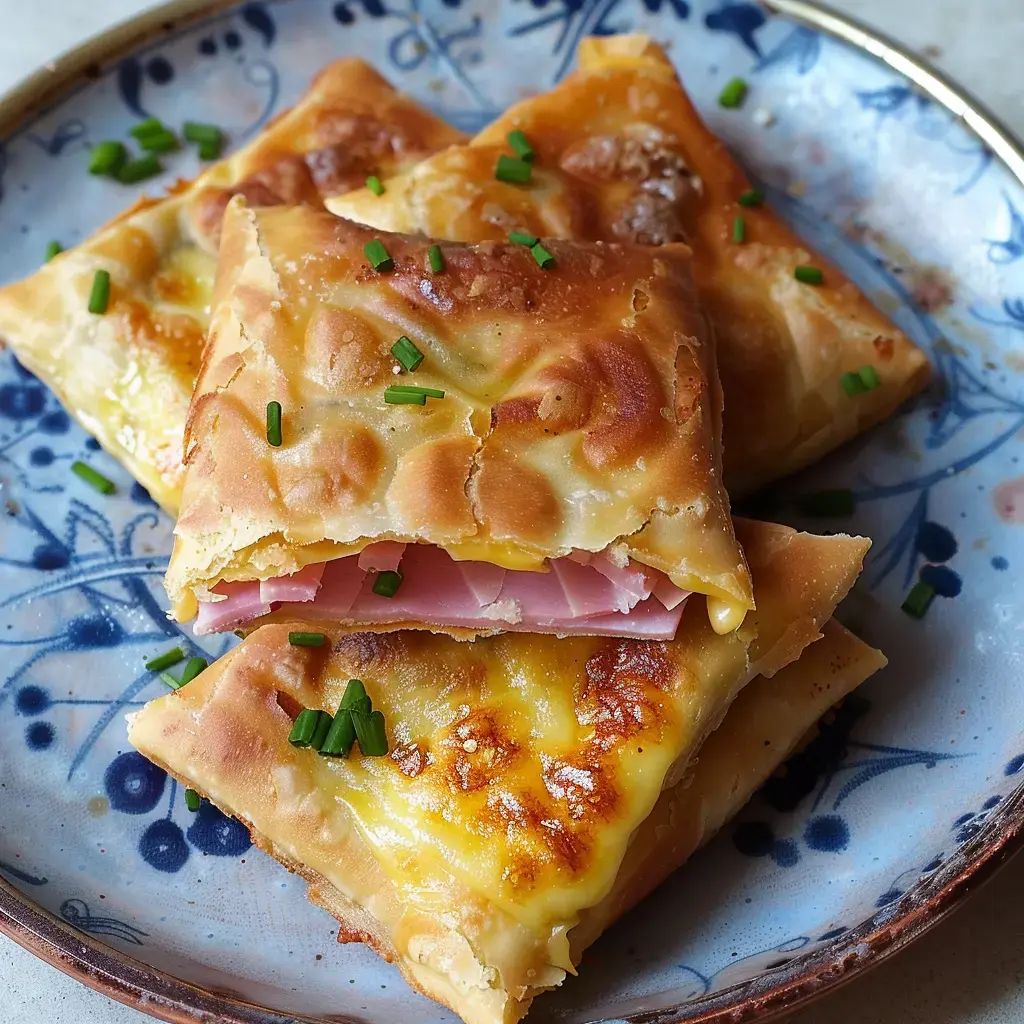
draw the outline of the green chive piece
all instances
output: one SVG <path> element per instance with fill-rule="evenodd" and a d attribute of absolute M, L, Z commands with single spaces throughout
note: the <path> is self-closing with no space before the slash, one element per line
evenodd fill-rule
<path fill-rule="evenodd" d="M 95 271 L 88 302 L 88 312 L 98 315 L 106 313 L 109 304 L 110 288 L 110 275 L 107 270 L 103 269 Z"/>
<path fill-rule="evenodd" d="M 531 164 L 522 159 L 502 154 L 498 158 L 495 170 L 495 178 L 500 181 L 508 183 L 525 184 L 530 182 L 532 174 L 532 168 Z"/>
<path fill-rule="evenodd" d="M 127 156 L 127 151 L 124 145 L 118 141 L 102 141 L 91 148 L 88 169 L 90 174 L 115 176 L 125 163 Z"/>
<path fill-rule="evenodd" d="M 142 137 L 139 141 L 140 147 L 147 152 L 161 154 L 175 151 L 180 148 L 180 142 L 174 133 L 167 129 Z"/>
<path fill-rule="evenodd" d="M 219 159 L 223 151 L 223 142 L 219 140 L 215 142 L 204 142 L 199 144 L 198 153 L 200 160 L 205 161 L 213 161 Z"/>
<path fill-rule="evenodd" d="M 150 153 L 142 157 L 131 161 L 122 166 L 117 173 L 117 180 L 125 184 L 134 184 L 152 177 L 161 173 L 163 168 L 156 154 Z"/>
<path fill-rule="evenodd" d="M 185 122 L 181 133 L 187 141 L 198 144 L 209 143 L 220 143 L 223 139 L 223 132 L 216 125 L 194 122 Z"/>
<path fill-rule="evenodd" d="M 555 257 L 538 242 L 530 248 L 531 253 L 537 263 L 541 268 L 546 270 L 554 267 L 556 263 Z"/>
<path fill-rule="evenodd" d="M 350 713 L 358 740 L 361 754 L 365 756 L 384 756 L 389 752 L 384 716 L 380 710 L 367 714 L 356 711 Z"/>
<path fill-rule="evenodd" d="M 318 710 L 304 709 L 298 715 L 293 725 L 288 738 L 291 745 L 302 748 L 309 747 L 319 721 L 320 712 Z"/>
<path fill-rule="evenodd" d="M 197 792 L 191 789 L 185 789 L 184 795 L 186 807 L 191 812 L 196 812 L 200 809 L 201 803 L 201 797 Z"/>
<path fill-rule="evenodd" d="M 323 646 L 326 640 L 325 634 L 316 632 L 289 632 L 288 636 L 289 644 L 293 646 L 310 647 L 319 647 Z"/>
<path fill-rule="evenodd" d="M 801 513 L 808 516 L 829 517 L 851 516 L 855 508 L 855 500 L 852 490 L 844 488 L 840 489 L 824 490 L 799 496 L 797 500 L 797 506 Z"/>
<path fill-rule="evenodd" d="M 158 678 L 173 690 L 179 689 L 182 685 L 180 681 L 168 672 L 164 671 L 159 673 Z"/>
<path fill-rule="evenodd" d="M 526 246 L 531 248 L 539 243 L 539 239 L 535 236 L 521 232 L 511 232 L 508 237 L 509 242 Z"/>
<path fill-rule="evenodd" d="M 379 572 L 373 584 L 372 591 L 376 595 L 388 598 L 393 598 L 403 582 L 403 577 L 401 573 L 396 571 L 387 570 Z"/>
<path fill-rule="evenodd" d="M 335 716 L 328 733 L 318 752 L 323 756 L 328 757 L 348 757 L 356 738 L 356 733 L 352 714 L 349 710 L 342 707 Z"/>
<path fill-rule="evenodd" d="M 380 272 L 388 272 L 394 269 L 394 263 L 383 244 L 379 239 L 375 239 L 370 242 L 366 243 L 363 248 L 364 252 L 374 269 Z"/>
<path fill-rule="evenodd" d="M 858 375 L 866 390 L 872 390 L 880 386 L 880 378 L 874 366 L 867 365 L 860 368 Z"/>
<path fill-rule="evenodd" d="M 799 265 L 794 269 L 794 275 L 797 280 L 803 283 L 813 285 L 821 285 L 825 279 L 822 270 L 813 266 Z"/>
<path fill-rule="evenodd" d="M 183 686 L 190 682 L 208 667 L 207 661 L 199 656 L 190 658 L 182 672 L 179 685 Z"/>
<path fill-rule="evenodd" d="M 858 373 L 850 372 L 842 373 L 840 383 L 845 393 L 851 397 L 863 393 L 866 389 L 864 384 Z"/>
<path fill-rule="evenodd" d="M 282 425 L 282 408 L 280 402 L 272 401 L 267 404 L 266 417 L 266 435 L 268 443 L 274 447 L 279 447 L 283 444 Z"/>
<path fill-rule="evenodd" d="M 409 338 L 403 334 L 391 348 L 391 353 L 407 372 L 414 372 L 422 362 L 424 358 L 423 354 Z"/>
<path fill-rule="evenodd" d="M 930 606 L 936 595 L 934 588 L 926 582 L 919 580 L 908 594 L 901 607 L 906 614 L 916 619 L 922 619 Z"/>
<path fill-rule="evenodd" d="M 175 665 L 184 660 L 185 656 L 180 647 L 181 646 L 177 646 L 164 653 L 146 662 L 145 667 L 148 671 L 160 672 Z"/>
<path fill-rule="evenodd" d="M 378 176 L 371 175 L 366 178 L 366 187 L 378 197 L 385 193 L 385 188 Z"/>
<path fill-rule="evenodd" d="M 746 236 L 746 227 L 745 220 L 742 216 L 738 216 L 734 219 L 732 233 L 732 238 L 735 243 L 744 243 Z"/>
<path fill-rule="evenodd" d="M 384 395 L 384 400 L 386 404 L 411 404 L 425 406 L 426 402 L 426 395 L 420 392 L 408 392 L 396 391 L 391 388 L 386 388 Z"/>
<path fill-rule="evenodd" d="M 325 742 L 333 724 L 333 717 L 329 713 L 322 711 L 318 711 L 319 716 L 316 727 L 310 742 L 310 747 L 319 751 Z"/>
<path fill-rule="evenodd" d="M 415 394 L 437 399 L 441 399 L 445 397 L 445 392 L 440 389 L 410 385 L 393 384 L 386 389 L 396 393 L 402 393 Z"/>
<path fill-rule="evenodd" d="M 113 482 L 82 461 L 75 460 L 71 466 L 72 472 L 99 492 L 107 495 L 115 493 L 116 488 Z"/>
<path fill-rule="evenodd" d="M 509 144 L 519 159 L 528 163 L 532 163 L 536 155 L 532 146 L 524 133 L 520 130 L 516 129 L 508 133 L 507 140 Z"/>
<path fill-rule="evenodd" d="M 761 205 L 764 200 L 764 194 L 760 190 L 752 188 L 746 191 L 739 196 L 737 201 L 741 205 L 747 207 L 755 207 Z"/>
<path fill-rule="evenodd" d="M 718 98 L 719 105 L 724 108 L 733 109 L 741 107 L 749 91 L 748 84 L 741 78 L 737 77 L 732 79 L 725 85 Z"/>
<path fill-rule="evenodd" d="M 159 119 L 154 117 L 141 121 L 128 130 L 130 135 L 138 140 L 165 132 L 170 130 Z"/>
<path fill-rule="evenodd" d="M 64 251 L 64 250 L 60 242 L 56 241 L 51 241 L 48 245 L 46 251 L 45 261 L 48 262 Z"/>
<path fill-rule="evenodd" d="M 445 268 L 445 263 L 443 255 L 439 245 L 433 243 L 428 250 L 428 261 L 430 269 L 433 273 L 441 273 Z"/>
<path fill-rule="evenodd" d="M 358 711 L 368 714 L 372 711 L 372 702 L 366 691 L 363 682 L 358 679 L 350 679 L 348 683 L 340 705 L 341 709 Z"/>

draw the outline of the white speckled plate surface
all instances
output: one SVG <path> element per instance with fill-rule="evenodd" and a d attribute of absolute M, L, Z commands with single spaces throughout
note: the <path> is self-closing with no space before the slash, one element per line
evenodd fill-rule
<path fill-rule="evenodd" d="M 1024 187 L 977 137 L 883 62 L 750 3 L 707 0 L 294 0 L 237 5 L 184 26 L 170 25 L 103 66 L 0 140 L 0 281 L 31 273 L 51 239 L 74 245 L 134 198 L 134 190 L 85 174 L 86 145 L 123 134 L 141 116 L 215 121 L 241 143 L 301 93 L 315 68 L 340 55 L 360 54 L 465 130 L 475 130 L 526 89 L 545 88 L 566 72 L 582 35 L 643 28 L 665 42 L 701 109 L 801 233 L 843 267 L 934 358 L 937 385 L 912 408 L 812 471 L 800 487 L 852 487 L 859 502 L 850 520 L 798 524 L 868 533 L 876 546 L 842 618 L 890 657 L 890 665 L 833 717 L 813 744 L 704 853 L 587 953 L 580 977 L 537 1002 L 530 1020 L 686 1020 L 738 1003 L 759 1014 L 811 990 L 800 982 L 849 957 L 866 963 L 880 955 L 872 932 L 880 925 L 908 932 L 943 909 L 979 860 L 997 860 L 1019 830 L 1024 758 L 1024 597 L 1016 584 L 1024 553 Z M 126 746 L 123 714 L 163 689 L 142 662 L 183 638 L 164 616 L 160 583 L 172 524 L 9 355 L 0 353 L 0 475 L 7 514 L 0 519 L 0 875 L 21 895 L 0 892 L 0 914 L 25 942 L 36 906 L 149 967 L 106 964 L 123 999 L 166 985 L 151 968 L 198 986 L 144 998 L 145 1006 L 170 1018 L 202 1017 L 226 992 L 264 1008 L 232 1011 L 239 1020 L 358 1018 L 373 1024 L 450 1022 L 451 1015 L 408 991 L 396 972 L 360 946 L 338 946 L 332 919 L 305 902 L 302 884 L 250 846 L 246 831 L 208 806 L 190 815 L 175 784 Z M 101 498 L 68 472 L 74 458 L 86 458 L 118 483 L 117 496 Z M 920 576 L 941 594 L 922 623 L 900 612 L 901 599 Z M 751 82 L 751 101 L 739 112 L 720 110 L 713 99 L 734 74 Z M 97 949 L 53 928 L 63 959 L 89 960 Z M 777 490 L 772 517 L 794 521 L 783 486 Z M 182 154 L 159 185 L 196 170 Z M 776 118 L 770 129 L 754 122 L 761 108 Z"/>

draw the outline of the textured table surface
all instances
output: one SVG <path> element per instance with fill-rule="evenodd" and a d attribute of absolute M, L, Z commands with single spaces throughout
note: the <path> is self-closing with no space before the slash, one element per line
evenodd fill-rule
<path fill-rule="evenodd" d="M 1018 1024 L 1024 1017 L 1024 857 L 1009 866 L 950 919 L 892 961 L 791 1018 L 787 1024 Z M 985 103 L 1024 139 L 1024 2 L 1020 0 L 830 0 L 832 6 L 880 29 L 931 60 Z M 0 92 L 42 63 L 93 34 L 147 6 L 139 0 L 0 0 Z M 149 1018 L 92 992 L 0 936 L 0 1024 L 141 1024 Z"/>

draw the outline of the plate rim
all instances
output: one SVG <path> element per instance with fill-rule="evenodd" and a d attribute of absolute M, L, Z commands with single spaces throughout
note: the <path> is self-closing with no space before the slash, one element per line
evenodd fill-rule
<path fill-rule="evenodd" d="M 909 889 L 899 903 L 882 911 L 817 951 L 760 976 L 696 1001 L 622 1017 L 630 1024 L 725 1024 L 741 1013 L 744 1019 L 762 1024 L 810 1004 L 892 957 L 950 915 L 978 886 L 986 882 L 1024 847 L 1024 782 L 1004 802 L 982 831 L 933 876 Z M 172 1024 L 295 1024 L 298 1020 L 331 1024 L 322 1017 L 290 1015 L 248 1002 L 228 992 L 200 987 L 127 955 L 66 923 L 0 877 L 0 933 L 67 975 L 122 1004 Z M 0 137 L 7 137 L 97 76 L 97 71 L 123 54 L 219 12 L 241 6 L 244 0 L 171 0 L 120 21 L 68 49 L 0 94 Z M 960 85 L 890 37 L 816 0 L 759 0 L 770 11 L 839 40 L 889 65 L 958 119 L 994 153 L 1024 188 L 1024 144 L 988 107 Z"/>

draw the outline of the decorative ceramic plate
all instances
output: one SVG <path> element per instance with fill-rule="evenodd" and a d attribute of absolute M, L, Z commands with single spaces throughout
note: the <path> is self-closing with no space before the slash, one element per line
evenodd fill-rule
<path fill-rule="evenodd" d="M 524 91 L 544 89 L 566 74 L 581 36 L 641 29 L 666 42 L 696 102 L 800 232 L 842 266 L 934 359 L 935 388 L 904 413 L 809 473 L 815 487 L 851 486 L 859 502 L 849 528 L 876 541 L 864 574 L 842 617 L 891 661 L 714 843 L 587 953 L 580 977 L 537 1002 L 530 1020 L 709 1021 L 742 1006 L 750 1018 L 790 1006 L 907 942 L 1016 845 L 1024 812 L 1024 599 L 1017 580 L 1024 563 L 1024 184 L 996 154 L 1024 168 L 1010 141 L 945 87 L 874 40 L 867 47 L 915 76 L 920 87 L 863 50 L 747 2 L 677 0 L 295 0 L 206 6 L 188 22 L 165 10 L 117 32 L 28 83 L 0 109 L 0 281 L 32 272 L 51 238 L 73 245 L 134 198 L 124 187 L 84 173 L 86 145 L 123 134 L 141 116 L 216 121 L 240 143 L 301 93 L 315 68 L 338 56 L 358 53 L 465 130 L 479 128 Z M 172 525 L 36 380 L 4 353 L 0 358 L 0 469 L 6 513 L 0 524 L 0 927 L 70 972 L 166 1019 L 277 1022 L 289 1018 L 419 1024 L 453 1020 L 363 947 L 337 945 L 333 920 L 306 902 L 301 882 L 250 846 L 246 830 L 207 805 L 190 815 L 174 782 L 126 746 L 124 713 L 163 691 L 142 662 L 182 638 L 165 616 L 161 580 Z M 119 485 L 116 497 L 99 497 L 69 473 L 75 458 L 87 458 Z M 900 612 L 903 596 L 920 576 L 940 595 L 923 622 Z M 719 110 L 714 97 L 734 74 L 752 83 L 752 98 L 740 113 Z M 866 43 L 848 26 L 791 0 L 790 9 Z M 195 170 L 182 155 L 164 181 Z M 959 103 L 987 141 L 953 115 Z"/>

